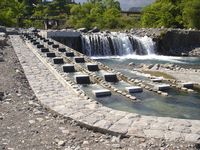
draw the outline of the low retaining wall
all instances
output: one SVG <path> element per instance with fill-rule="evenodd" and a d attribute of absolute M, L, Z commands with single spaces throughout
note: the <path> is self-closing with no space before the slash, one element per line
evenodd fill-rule
<path fill-rule="evenodd" d="M 157 45 L 158 47 L 157 52 L 160 54 L 164 55 L 181 56 L 185 56 L 189 55 L 196 56 L 200 56 L 200 31 L 181 30 L 170 30 L 166 31 L 162 31 L 160 36 L 157 40 Z"/>

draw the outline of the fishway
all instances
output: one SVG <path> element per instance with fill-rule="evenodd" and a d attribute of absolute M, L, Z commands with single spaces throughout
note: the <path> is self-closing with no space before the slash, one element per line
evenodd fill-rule
<path fill-rule="evenodd" d="M 119 111 L 108 108 L 96 103 L 91 99 L 86 100 L 84 96 L 79 97 L 71 90 L 70 86 L 75 83 L 69 84 L 64 90 L 62 87 L 61 82 L 58 82 L 58 79 L 52 79 L 56 77 L 54 77 L 48 72 L 49 68 L 43 66 L 48 64 L 53 63 L 52 60 L 48 62 L 39 53 L 38 49 L 35 47 L 28 49 L 24 47 L 26 47 L 18 36 L 15 36 L 10 38 L 13 42 L 13 46 L 16 47 L 16 45 L 21 46 L 15 49 L 22 65 L 25 70 L 27 76 L 32 87 L 36 93 L 37 96 L 41 102 L 59 113 L 90 126 L 106 130 L 107 132 L 112 131 L 116 133 L 131 135 L 162 138 L 171 139 L 171 135 L 176 135 L 178 139 L 196 141 L 199 137 L 198 132 L 197 132 L 199 121 L 188 120 L 184 120 L 151 116 L 144 116 L 136 114 Z M 170 137 L 169 136 L 169 131 L 167 125 L 168 123 L 171 128 Z M 51 69 L 56 71 L 56 67 L 52 65 Z M 65 81 L 64 82 L 71 83 L 71 80 Z M 27 41 L 27 45 L 33 45 L 28 42 Z M 61 97 L 60 93 L 62 93 L 63 97 Z M 187 129 L 187 133 L 183 132 Z M 49 93 L 53 93 L 52 94 L 48 96 Z M 57 92 L 58 95 L 54 96 Z M 185 127 L 183 129 L 179 127 Z M 193 140 L 190 140 L 192 136 Z M 73 86 L 77 86 L 76 84 Z M 43 74 L 46 73 L 46 75 Z"/>

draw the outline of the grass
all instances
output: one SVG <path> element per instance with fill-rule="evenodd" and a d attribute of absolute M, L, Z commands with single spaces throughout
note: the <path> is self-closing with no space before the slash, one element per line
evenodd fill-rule
<path fill-rule="evenodd" d="M 141 71 L 144 73 L 152 75 L 152 76 L 161 77 L 168 79 L 176 79 L 174 77 L 166 73 L 158 71 L 154 71 L 144 70 L 145 71 Z"/>

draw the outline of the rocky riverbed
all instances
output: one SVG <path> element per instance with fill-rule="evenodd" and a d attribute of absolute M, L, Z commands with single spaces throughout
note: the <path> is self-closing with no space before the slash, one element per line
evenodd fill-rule
<path fill-rule="evenodd" d="M 133 66 L 139 70 L 143 72 L 144 72 L 148 73 L 146 72 L 150 71 L 149 73 L 153 75 L 154 75 L 159 72 L 160 72 L 160 75 L 168 78 L 175 79 L 182 82 L 191 82 L 197 84 L 199 84 L 200 82 L 200 66 L 198 65 L 183 65 L 185 64 L 180 65 L 176 65 L 172 63 L 167 63 L 169 64 L 142 64 L 135 66 L 132 64 L 128 64 L 131 66 Z"/>
<path fill-rule="evenodd" d="M 40 103 L 30 87 L 19 62 L 9 41 L 7 46 L 1 46 L 0 51 L 2 57 L 4 61 L 0 62 L 0 135 L 0 149 L 8 149 L 12 150 L 25 149 L 64 149 L 68 150 L 73 149 L 121 149 L 187 149 L 198 149 L 200 145 L 192 143 L 186 143 L 182 141 L 176 141 L 170 142 L 163 139 L 155 139 L 151 138 L 149 139 L 137 137 L 123 138 L 94 132 L 78 126 L 73 120 L 69 120 L 53 112 L 44 108 Z"/>

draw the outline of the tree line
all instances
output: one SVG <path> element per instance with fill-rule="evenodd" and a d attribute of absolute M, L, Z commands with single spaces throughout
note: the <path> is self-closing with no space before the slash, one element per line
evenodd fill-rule
<path fill-rule="evenodd" d="M 141 21 L 143 27 L 162 27 L 162 26 L 170 28 L 193 28 L 200 29 L 200 0 L 158 0 L 154 3 L 144 8 L 142 17 Z"/>
<path fill-rule="evenodd" d="M 23 17 L 29 18 L 36 17 L 40 18 L 57 19 L 61 19 L 65 21 L 62 24 L 62 28 L 73 27 L 78 28 L 84 27 L 89 29 L 95 26 L 101 29 L 128 29 L 136 27 L 159 27 L 186 28 L 193 28 L 200 29 L 200 0 L 156 0 L 156 2 L 144 8 L 141 15 L 140 19 L 137 18 L 139 17 L 122 15 L 120 5 L 118 1 L 114 0 L 89 0 L 82 4 L 76 4 L 69 0 L 54 0 L 51 2 L 46 2 L 42 0 L 0 0 L 0 25 L 9 26 L 17 26 L 18 18 Z M 29 27 L 33 26 L 39 28 L 43 28 L 43 23 L 40 21 L 35 21 L 28 19 L 23 21 L 23 27 Z"/>

